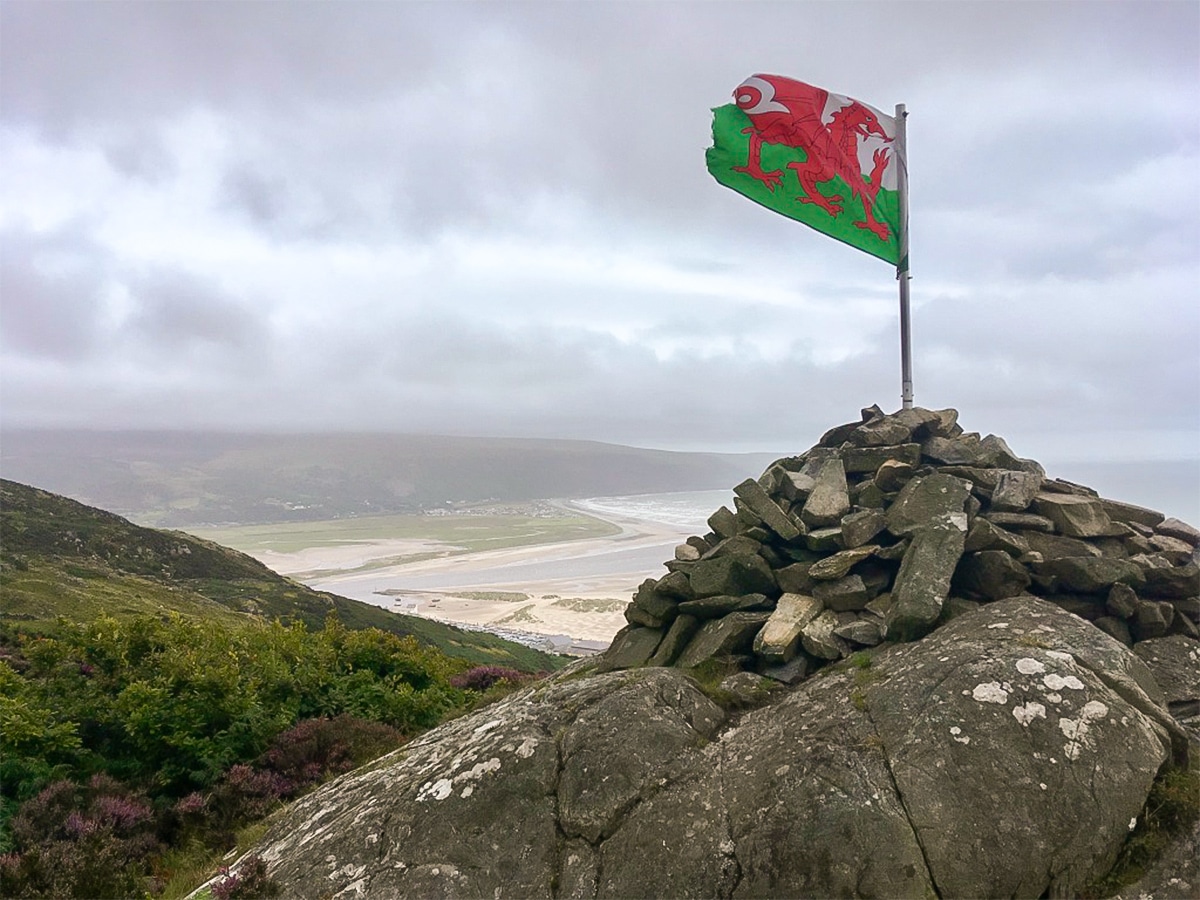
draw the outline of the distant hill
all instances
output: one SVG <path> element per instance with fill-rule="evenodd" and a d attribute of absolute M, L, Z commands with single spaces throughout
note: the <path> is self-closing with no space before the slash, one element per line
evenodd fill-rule
<path fill-rule="evenodd" d="M 404 513 L 443 505 L 717 489 L 756 475 L 778 455 L 693 453 L 641 449 L 597 442 L 369 434 L 228 434 L 189 432 L 6 430 L 0 448 L 0 468 L 4 477 L 39 486 L 150 525 L 169 527 L 209 524 L 243 524 Z"/>
<path fill-rule="evenodd" d="M 486 633 L 469 632 L 312 589 L 282 577 L 243 553 L 181 533 L 141 527 L 115 515 L 42 490 L 0 479 L 0 623 L 51 628 L 57 617 L 84 623 L 105 614 L 118 617 L 176 611 L 192 617 L 207 617 L 230 623 L 252 617 L 304 622 L 311 630 L 321 629 L 329 613 L 333 612 L 350 629 L 374 627 L 396 634 L 410 635 L 451 655 L 479 664 L 504 665 L 528 671 L 554 669 L 562 660 Z"/>

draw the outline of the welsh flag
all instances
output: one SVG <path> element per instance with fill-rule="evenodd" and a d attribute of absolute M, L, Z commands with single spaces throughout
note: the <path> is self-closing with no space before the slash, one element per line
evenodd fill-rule
<path fill-rule="evenodd" d="M 898 187 L 899 169 L 905 165 L 904 149 L 897 139 L 896 119 L 854 99 L 776 75 L 759 74 L 746 79 L 733 93 L 735 103 L 713 109 L 713 146 L 706 151 L 707 170 L 721 184 L 774 211 L 893 264 L 900 265 L 901 214 Z"/>

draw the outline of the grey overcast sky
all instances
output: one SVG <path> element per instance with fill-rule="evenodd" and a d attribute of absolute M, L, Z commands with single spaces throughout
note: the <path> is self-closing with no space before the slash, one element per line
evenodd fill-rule
<path fill-rule="evenodd" d="M 892 267 L 721 189 L 704 170 L 712 112 L 748 74 L 767 71 L 810 82 L 887 110 L 907 104 L 912 207 L 913 345 L 917 405 L 959 408 L 966 428 L 1003 435 L 1021 456 L 1107 459 L 1196 457 L 1200 446 L 1200 2 L 811 3 L 3 2 L 0 6 L 1 423 L 6 426 L 360 430 L 590 439 L 672 449 L 799 451 L 864 406 L 900 407 L 897 294 Z"/>

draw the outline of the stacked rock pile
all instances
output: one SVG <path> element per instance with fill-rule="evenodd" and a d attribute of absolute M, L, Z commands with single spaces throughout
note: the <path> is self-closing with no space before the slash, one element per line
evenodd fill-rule
<path fill-rule="evenodd" d="M 1200 638 L 1200 530 L 1155 511 L 1100 497 L 1093 489 L 1051 478 L 1037 462 L 1016 457 L 1002 438 L 962 432 L 956 410 L 907 409 L 888 415 L 871 406 L 859 421 L 831 429 L 808 453 L 775 461 L 761 477 L 735 486 L 734 512 L 723 506 L 707 520 L 711 531 L 679 545 L 664 577 L 644 581 L 624 613 L 629 625 L 616 635 L 602 662 L 607 669 L 653 666 L 694 667 L 712 658 L 733 659 L 743 667 L 791 684 L 826 663 L 883 641 L 913 641 L 954 616 L 980 604 L 1031 593 L 1080 615 L 1126 645 L 1174 633 Z"/>

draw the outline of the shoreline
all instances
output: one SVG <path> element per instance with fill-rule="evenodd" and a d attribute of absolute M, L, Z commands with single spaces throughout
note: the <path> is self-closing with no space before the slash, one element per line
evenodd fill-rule
<path fill-rule="evenodd" d="M 340 546 L 313 547 L 291 552 L 263 551 L 254 554 L 262 563 L 313 588 L 368 603 L 397 612 L 490 631 L 511 638 L 511 633 L 538 634 L 606 644 L 626 623 L 623 612 L 642 580 L 663 575 L 663 564 L 674 557 L 674 548 L 696 532 L 699 526 L 674 525 L 556 501 L 564 510 L 602 520 L 620 529 L 616 534 L 470 552 L 446 543 L 424 539 L 354 541 Z M 418 558 L 388 563 L 405 555 Z"/>

